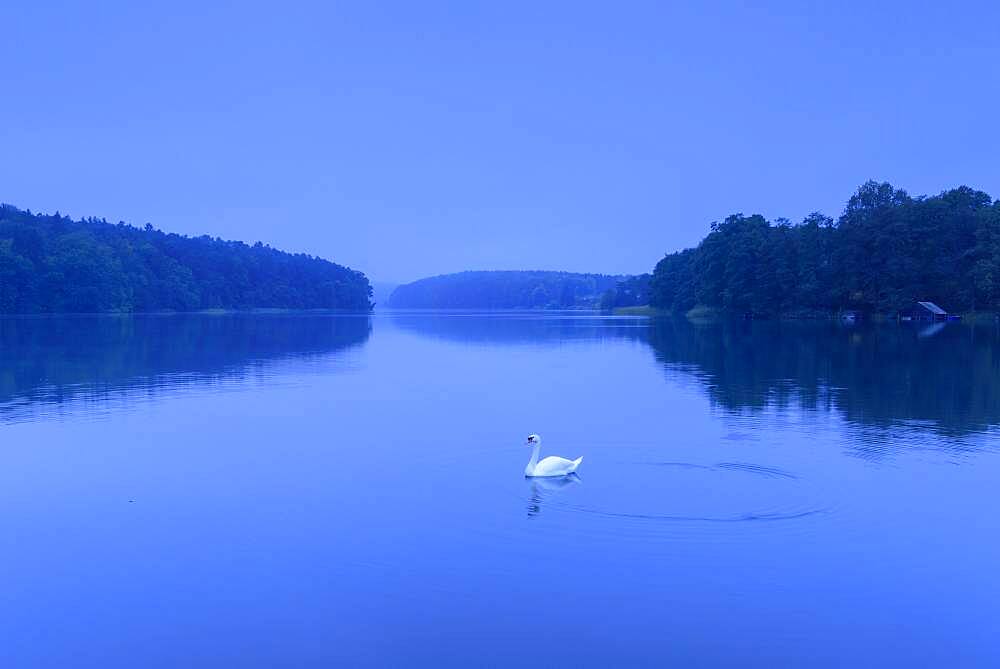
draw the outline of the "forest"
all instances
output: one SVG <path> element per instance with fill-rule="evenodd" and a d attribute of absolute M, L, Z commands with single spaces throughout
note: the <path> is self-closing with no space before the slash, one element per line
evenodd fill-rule
<path fill-rule="evenodd" d="M 396 308 L 491 309 L 555 309 L 594 308 L 645 303 L 647 295 L 636 292 L 641 288 L 641 281 L 629 281 L 631 277 L 549 271 L 468 271 L 459 273 L 430 277 L 397 287 L 390 297 L 389 306 Z"/>
<path fill-rule="evenodd" d="M 59 214 L 43 215 L 0 204 L 0 313 L 76 313 L 178 311 L 269 308 L 368 311 L 372 308 L 370 284 L 364 274 L 310 255 L 285 253 L 258 242 L 253 245 L 203 236 L 195 238 L 162 232 L 147 224 L 144 228 L 92 218 L 73 220 Z"/>
<path fill-rule="evenodd" d="M 711 225 L 711 231 L 696 248 L 669 254 L 657 263 L 650 284 L 650 305 L 683 314 L 697 305 L 737 313 L 767 316 L 790 315 L 815 315 L 849 309 L 871 314 L 893 314 L 916 300 L 933 301 L 952 313 L 1000 309 L 1000 201 L 994 202 L 988 194 L 963 186 L 932 196 L 913 197 L 887 183 L 867 182 L 857 189 L 837 221 L 815 212 L 796 225 L 784 219 L 769 221 L 762 216 L 735 214 Z"/>

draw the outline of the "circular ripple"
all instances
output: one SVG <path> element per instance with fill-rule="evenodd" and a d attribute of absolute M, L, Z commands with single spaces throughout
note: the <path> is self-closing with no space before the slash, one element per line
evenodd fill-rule
<path fill-rule="evenodd" d="M 775 523 L 782 521 L 796 521 L 820 515 L 829 510 L 819 486 L 807 479 L 780 468 L 749 462 L 723 462 L 713 463 L 641 461 L 603 464 L 599 473 L 583 474 L 578 481 L 570 483 L 529 483 L 530 498 L 529 515 L 548 511 L 566 514 L 578 514 L 649 523 L 699 523 L 708 524 Z"/>

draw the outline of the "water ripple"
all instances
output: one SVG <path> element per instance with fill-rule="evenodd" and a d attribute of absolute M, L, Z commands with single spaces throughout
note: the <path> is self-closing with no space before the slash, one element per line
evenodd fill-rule
<path fill-rule="evenodd" d="M 745 522 L 794 520 L 823 513 L 829 510 L 823 508 L 809 509 L 800 511 L 747 513 L 730 517 L 696 516 L 651 514 L 628 513 L 604 511 L 577 506 L 567 506 L 563 508 L 577 512 L 593 514 L 608 517 L 616 517 L 654 521 L 706 522 L 717 523 L 741 523 Z"/>

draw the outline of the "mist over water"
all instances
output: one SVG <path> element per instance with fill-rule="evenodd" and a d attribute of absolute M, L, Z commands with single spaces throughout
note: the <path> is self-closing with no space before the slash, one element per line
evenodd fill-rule
<path fill-rule="evenodd" d="M 992 634 L 1000 600 L 995 483 L 1000 472 L 1000 332 L 995 324 L 928 326 L 641 319 L 585 313 L 390 312 L 373 316 L 291 315 L 212 315 L 0 319 L 0 555 L 9 586 L 0 606 L 3 666 L 186 667 L 245 666 L 777 666 L 994 665 L 1000 658 Z M 543 435 L 542 455 L 585 456 L 578 478 L 525 480 L 529 432 Z"/>

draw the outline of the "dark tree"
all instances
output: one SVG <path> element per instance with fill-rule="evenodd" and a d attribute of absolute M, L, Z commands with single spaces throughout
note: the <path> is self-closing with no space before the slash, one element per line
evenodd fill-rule
<path fill-rule="evenodd" d="M 0 204 L 0 313 L 181 311 L 213 308 L 236 309 L 264 308 L 370 310 L 371 287 L 364 274 L 310 255 L 285 253 L 260 244 L 251 247 L 243 243 L 202 237 L 194 238 L 160 232 L 147 223 L 142 229 L 120 223 L 115 226 L 94 218 L 76 221 L 60 215 L 46 216 Z"/>
<path fill-rule="evenodd" d="M 710 234 L 694 249 L 666 256 L 656 267 L 651 283 L 650 304 L 665 309 L 685 311 L 698 304 L 730 311 L 765 315 L 857 309 L 872 312 L 893 313 L 917 299 L 936 301 L 952 311 L 1000 309 L 1000 207 L 988 194 L 962 186 L 933 197 L 914 198 L 887 183 L 867 182 L 850 198 L 838 222 L 815 212 L 796 226 L 780 219 L 772 224 L 759 215 L 747 217 L 739 213 L 711 226 Z"/>

